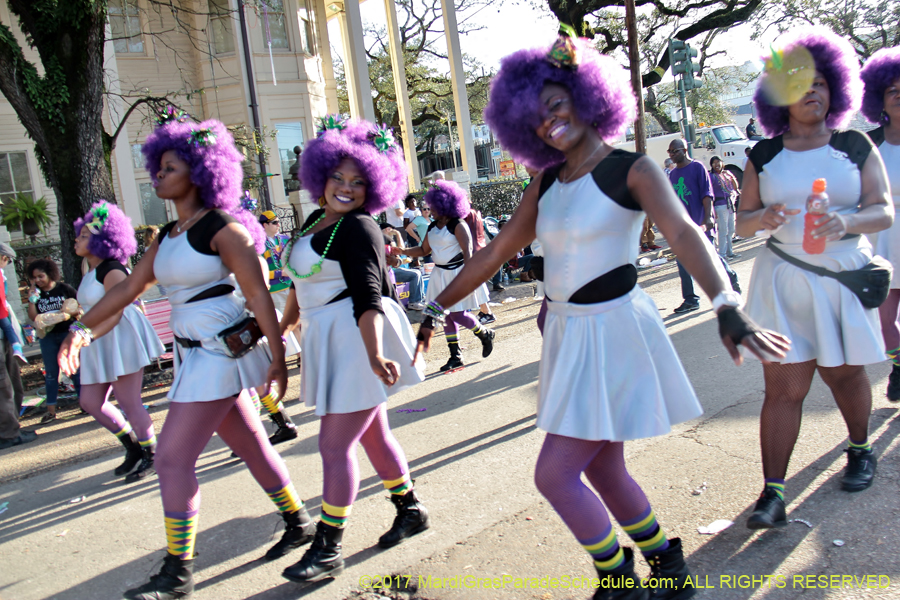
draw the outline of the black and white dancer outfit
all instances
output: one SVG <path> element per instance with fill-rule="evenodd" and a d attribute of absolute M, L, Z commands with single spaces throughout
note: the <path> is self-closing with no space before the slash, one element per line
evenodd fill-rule
<path fill-rule="evenodd" d="M 645 213 L 629 194 L 626 181 L 629 168 L 642 155 L 615 150 L 590 173 L 567 184 L 557 180 L 558 169 L 551 169 L 543 174 L 535 233 L 544 253 L 544 284 L 548 305 L 540 369 L 538 427 L 552 434 L 588 440 L 624 441 L 667 434 L 672 425 L 701 416 L 702 409 L 652 299 L 637 285 L 636 258 Z"/>
<path fill-rule="evenodd" d="M 81 350 L 81 406 L 121 441 L 127 452 L 125 462 L 115 470 L 116 475 L 128 475 L 126 482 L 138 481 L 154 472 L 154 457 L 156 441 L 152 420 L 142 402 L 141 394 L 144 367 L 149 365 L 164 352 L 164 347 L 148 320 L 136 306 L 132 304 L 125 308 L 117 325 L 110 331 Z M 77 300 L 86 313 L 107 294 L 103 283 L 110 272 L 119 271 L 127 275 L 128 271 L 123 264 L 114 259 L 106 259 L 85 275 L 77 291 Z M 118 404 L 125 412 L 125 416 L 108 401 L 111 389 L 115 393 Z M 138 468 L 131 472 L 139 462 Z"/>
<path fill-rule="evenodd" d="M 323 463 L 324 480 L 321 517 L 314 542 L 299 562 L 286 569 L 282 575 L 295 582 L 309 582 L 336 576 L 344 569 L 340 542 L 359 488 L 359 470 L 356 459 L 356 446 L 361 443 L 398 512 L 391 529 L 379 538 L 379 547 L 388 548 L 429 527 L 427 511 L 416 496 L 405 455 L 389 427 L 386 406 L 389 396 L 424 380 L 424 359 L 412 366 L 416 342 L 413 331 L 387 275 L 383 237 L 373 218 L 360 209 L 344 214 L 337 222 L 313 234 L 294 239 L 285 253 L 300 309 L 301 341 L 305 356 L 301 366 L 301 397 L 320 417 L 319 448 Z M 399 379 L 389 388 L 370 369 L 368 354 L 357 323 L 370 310 L 383 314 L 382 356 L 398 363 Z M 313 211 L 302 230 L 310 229 L 324 216 L 324 210 Z"/>
<path fill-rule="evenodd" d="M 780 363 L 787 364 L 815 360 L 820 367 L 873 364 L 884 360 L 883 340 L 877 310 L 865 308 L 853 292 L 835 279 L 821 276 L 787 263 L 766 247 L 756 258 L 747 297 L 746 313 L 761 327 L 780 332 L 793 341 L 791 349 Z M 784 204 L 787 209 L 800 209 L 801 213 L 773 233 L 771 241 L 780 249 L 806 263 L 835 271 L 860 269 L 870 261 L 873 249 L 865 235 L 847 235 L 842 240 L 828 242 L 823 253 L 811 255 L 803 251 L 805 201 L 815 179 L 826 178 L 831 212 L 847 215 L 858 213 L 862 186 L 860 172 L 874 145 L 865 135 L 855 130 L 833 134 L 829 144 L 817 149 L 799 152 L 784 148 L 782 136 L 759 142 L 749 156 L 758 174 L 760 198 L 764 207 L 774 204 Z"/>

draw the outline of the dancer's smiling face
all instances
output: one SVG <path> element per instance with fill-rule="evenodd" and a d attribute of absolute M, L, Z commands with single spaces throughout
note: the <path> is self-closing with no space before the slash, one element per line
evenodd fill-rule
<path fill-rule="evenodd" d="M 331 172 L 325 186 L 324 193 L 326 210 L 339 214 L 345 214 L 362 207 L 365 203 L 368 182 L 363 173 L 354 160 L 350 158 L 344 158 Z"/>
<path fill-rule="evenodd" d="M 577 115 L 571 93 L 565 86 L 553 83 L 549 83 L 544 86 L 539 98 L 541 107 L 540 112 L 541 123 L 535 130 L 538 137 L 548 145 L 563 152 L 571 148 L 581 140 L 589 127 Z"/>

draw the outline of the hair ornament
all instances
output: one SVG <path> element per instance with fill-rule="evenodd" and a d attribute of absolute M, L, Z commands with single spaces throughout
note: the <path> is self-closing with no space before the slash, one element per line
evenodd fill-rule
<path fill-rule="evenodd" d="M 329 130 L 336 130 L 340 131 L 345 129 L 347 125 L 347 119 L 345 116 L 338 114 L 331 114 L 319 118 L 319 125 L 317 133 L 317 138 Z"/>
<path fill-rule="evenodd" d="M 557 39 L 551 47 L 547 55 L 547 61 L 552 65 L 558 68 L 573 70 L 577 69 L 580 62 L 580 58 L 579 51 L 575 43 L 578 36 L 573 27 L 567 24 L 560 23 L 559 34 Z"/>
<path fill-rule="evenodd" d="M 377 149 L 382 152 L 387 152 L 396 147 L 396 141 L 392 129 L 385 124 L 382 124 L 381 128 L 377 129 L 374 133 L 373 141 Z"/>
<path fill-rule="evenodd" d="M 786 48 L 778 49 L 770 46 L 770 56 L 766 57 L 764 71 L 761 80 L 761 85 L 770 104 L 774 106 L 787 106 L 796 102 L 803 98 L 812 84 L 816 71 L 814 58 L 808 49 L 802 45 L 796 44 Z"/>
<path fill-rule="evenodd" d="M 189 115 L 184 111 L 172 105 L 168 105 L 164 108 L 158 109 L 156 112 L 155 121 L 158 126 L 162 126 L 174 121 L 174 122 L 183 123 L 189 118 Z"/>
<path fill-rule="evenodd" d="M 202 129 L 192 129 L 188 138 L 188 142 L 195 147 L 209 147 L 215 145 L 217 142 L 217 135 L 212 129 L 208 128 Z"/>
<path fill-rule="evenodd" d="M 109 215 L 108 203 L 105 200 L 100 202 L 97 206 L 91 208 L 90 213 L 92 217 L 92 221 L 84 225 L 92 235 L 99 235 Z"/>
<path fill-rule="evenodd" d="M 258 200 L 252 197 L 249 190 L 245 190 L 243 195 L 241 199 L 241 205 L 244 210 L 252 212 L 256 211 L 258 207 Z"/>

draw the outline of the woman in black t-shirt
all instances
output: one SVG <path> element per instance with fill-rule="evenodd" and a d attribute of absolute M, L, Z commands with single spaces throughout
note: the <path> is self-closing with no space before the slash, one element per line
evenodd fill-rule
<path fill-rule="evenodd" d="M 28 315 L 32 321 L 40 314 L 61 310 L 64 300 L 77 297 L 77 291 L 71 286 L 59 281 L 61 277 L 58 267 L 54 261 L 47 259 L 40 259 L 32 262 L 26 267 L 26 275 L 33 287 L 29 296 Z M 53 326 L 40 341 L 40 345 L 45 373 L 46 398 L 47 412 L 41 420 L 42 424 L 55 420 L 57 408 L 59 367 L 57 355 L 63 341 L 68 334 L 68 329 L 75 319 L 71 319 Z M 78 372 L 71 377 L 77 392 L 80 395 L 80 378 Z"/>

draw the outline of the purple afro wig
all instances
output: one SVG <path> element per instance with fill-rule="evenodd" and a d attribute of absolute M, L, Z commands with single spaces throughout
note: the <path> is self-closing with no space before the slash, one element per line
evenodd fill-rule
<path fill-rule="evenodd" d="M 424 196 L 425 201 L 435 214 L 442 216 L 461 219 L 468 216 L 471 210 L 471 206 L 466 193 L 456 182 L 444 180 L 437 180 Z"/>
<path fill-rule="evenodd" d="M 341 121 L 332 117 L 328 120 L 338 125 L 326 129 L 307 144 L 302 155 L 300 178 L 312 197 L 318 199 L 323 197 L 326 183 L 334 170 L 344 158 L 353 159 L 367 180 L 366 197 L 362 209 L 371 215 L 380 213 L 400 200 L 407 194 L 407 179 L 405 162 L 402 151 L 395 144 L 383 151 L 377 147 L 374 140 L 381 132 L 370 122 L 357 119 Z"/>
<path fill-rule="evenodd" d="M 868 60 L 861 71 L 861 75 L 865 89 L 863 97 L 861 111 L 867 120 L 874 124 L 885 124 L 889 121 L 883 112 L 884 106 L 884 92 L 892 83 L 900 77 L 900 46 L 881 49 Z"/>
<path fill-rule="evenodd" d="M 137 242 L 131 220 L 115 205 L 102 200 L 92 205 L 89 212 L 85 213 L 84 217 L 76 220 L 74 226 L 76 234 L 80 234 L 83 227 L 87 226 L 93 230 L 87 248 L 91 254 L 103 260 L 114 259 L 124 264 L 137 252 Z"/>
<path fill-rule="evenodd" d="M 171 150 L 188 165 L 191 175 L 191 182 L 197 187 L 200 198 L 206 208 L 220 209 L 228 213 L 248 229 L 258 253 L 265 252 L 265 232 L 254 216 L 242 208 L 243 156 L 235 145 L 232 135 L 219 120 L 208 120 L 200 123 L 171 121 L 161 126 L 151 133 L 142 147 L 146 168 L 157 186 L 155 175 L 159 172 L 162 155 Z"/>
<path fill-rule="evenodd" d="M 830 105 L 826 118 L 826 125 L 832 129 L 842 129 L 847 125 L 855 112 L 859 109 L 862 95 L 862 83 L 859 76 L 859 64 L 851 44 L 839 36 L 823 28 L 812 29 L 803 28 L 785 36 L 779 40 L 779 45 L 784 51 L 796 45 L 804 46 L 813 57 L 816 69 L 827 81 L 830 92 Z M 758 83 L 754 98 L 758 120 L 767 136 L 774 137 L 785 133 L 789 127 L 789 108 L 785 106 L 775 106 L 769 103 L 761 86 Z"/>
<path fill-rule="evenodd" d="M 517 159 L 533 169 L 542 169 L 564 162 L 563 154 L 544 143 L 534 131 L 541 124 L 539 95 L 548 82 L 565 86 L 571 92 L 577 116 L 584 122 L 592 124 L 604 140 L 612 140 L 620 136 L 635 117 L 636 103 L 627 72 L 610 57 L 602 55 L 583 39 L 576 39 L 575 43 L 579 50 L 580 63 L 576 69 L 558 68 L 547 61 L 548 48 L 537 48 L 518 51 L 502 59 L 500 72 L 493 78 L 489 101 L 484 113 L 485 119 L 501 143 Z"/>

